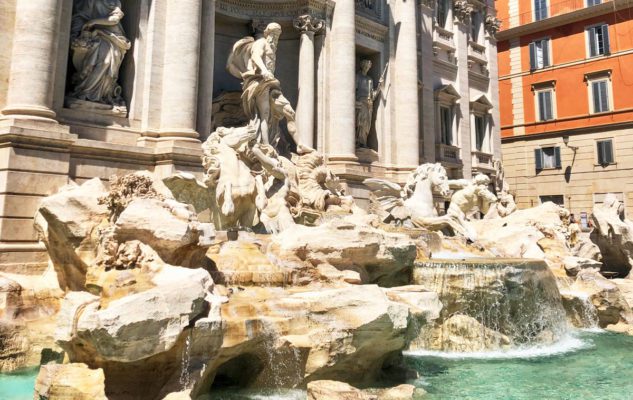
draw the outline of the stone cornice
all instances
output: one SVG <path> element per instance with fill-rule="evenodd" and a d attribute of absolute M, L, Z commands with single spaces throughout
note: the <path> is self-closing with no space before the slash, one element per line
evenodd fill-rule
<path fill-rule="evenodd" d="M 303 33 L 313 34 L 317 33 L 323 29 L 325 24 L 324 20 L 317 18 L 313 17 L 308 14 L 297 17 L 293 21 L 293 27 Z"/>
<path fill-rule="evenodd" d="M 216 12 L 220 14 L 243 19 L 257 19 L 274 20 L 278 22 L 284 21 L 288 21 L 292 22 L 295 18 L 301 15 L 309 15 L 316 18 L 329 20 L 331 16 L 335 3 L 331 0 L 258 0 L 217 0 L 216 5 Z"/>
<path fill-rule="evenodd" d="M 380 42 L 386 41 L 388 33 L 388 27 L 384 25 L 362 16 L 356 14 L 355 24 L 356 22 L 356 32 L 359 34 Z"/>

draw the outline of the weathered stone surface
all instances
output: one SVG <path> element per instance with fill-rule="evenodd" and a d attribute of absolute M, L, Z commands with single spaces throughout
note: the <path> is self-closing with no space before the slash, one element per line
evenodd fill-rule
<path fill-rule="evenodd" d="M 391 388 L 374 391 L 378 396 L 378 400 L 407 400 L 418 399 L 426 393 L 423 389 L 417 388 L 415 386 L 408 384 L 404 384 Z M 370 393 L 375 393 L 372 390 Z"/>
<path fill-rule="evenodd" d="M 48 197 L 43 200 L 35 216 L 35 227 L 46 246 L 53 265 L 57 273 L 61 289 L 78 290 L 84 290 L 86 272 L 88 267 L 95 259 L 98 245 L 98 234 L 97 230 L 100 225 L 107 223 L 109 213 L 106 206 L 99 204 L 99 198 L 107 194 L 106 189 L 99 178 L 95 178 L 79 186 L 71 185 L 64 188 L 58 193 Z"/>
<path fill-rule="evenodd" d="M 361 225 L 342 220 L 334 220 L 317 227 L 307 227 L 298 225 L 286 230 L 272 239 L 271 251 L 278 256 L 283 258 L 289 254 L 295 256 L 314 265 L 329 264 L 340 270 L 351 270 L 359 273 L 363 283 L 376 283 L 382 286 L 399 286 L 408 284 L 411 269 L 416 256 L 416 248 L 414 243 L 409 237 L 399 234 L 385 232 L 366 225 Z"/>
<path fill-rule="evenodd" d="M 169 394 L 162 399 L 164 400 L 191 400 L 190 391 L 191 390 L 185 390 L 187 391 L 174 392 Z"/>
<path fill-rule="evenodd" d="M 25 325 L 19 324 L 0 322 L 0 372 L 10 372 L 24 367 L 27 363 L 27 358 L 29 350 L 28 331 Z"/>
<path fill-rule="evenodd" d="M 617 272 L 622 277 L 627 276 L 633 266 L 633 222 L 627 219 L 621 219 L 621 212 L 622 204 L 612 195 L 607 195 L 603 204 L 594 206 L 592 217 L 594 228 L 590 236 L 591 240 L 599 247 L 603 257 L 604 269 L 611 272 Z"/>
<path fill-rule="evenodd" d="M 66 298 L 60 314 L 59 330 L 55 333 L 59 343 L 69 354 L 71 360 L 79 360 L 87 362 L 96 359 L 125 362 L 134 362 L 166 351 L 173 347 L 182 331 L 197 317 L 205 312 L 206 304 L 205 298 L 209 293 L 213 283 L 208 273 L 201 269 L 188 269 L 166 266 L 153 277 L 155 288 L 110 302 L 107 308 L 100 309 L 96 297 L 92 297 L 88 294 L 69 294 Z"/>
<path fill-rule="evenodd" d="M 573 248 L 572 251 L 573 256 L 583 258 L 590 259 L 601 262 L 602 260 L 602 255 L 598 246 L 592 242 L 587 238 L 581 238 L 580 239 Z"/>
<path fill-rule="evenodd" d="M 394 302 L 408 306 L 411 314 L 418 318 L 422 318 L 426 322 L 430 322 L 439 318 L 442 308 L 442 304 L 437 293 L 429 290 L 425 287 L 420 285 L 405 286 L 386 289 L 383 290 L 389 299 Z"/>
<path fill-rule="evenodd" d="M 563 258 L 563 264 L 564 268 L 568 275 L 572 276 L 576 276 L 581 270 L 591 269 L 597 271 L 599 271 L 602 266 L 601 262 L 590 259 L 571 256 L 566 256 L 568 257 Z"/>
<path fill-rule="evenodd" d="M 102 369 L 95 370 L 90 369 L 84 364 L 74 363 L 72 364 L 53 364 L 43 365 L 41 368 L 35 384 L 35 398 L 42 400 L 107 400 L 105 393 L 105 377 Z"/>
<path fill-rule="evenodd" d="M 425 336 L 421 341 L 426 348 L 441 349 L 444 351 L 467 352 L 482 351 L 493 348 L 506 348 L 511 345 L 511 341 L 509 337 L 491 329 L 487 328 L 473 317 L 459 314 L 455 314 L 448 318 L 439 326 L 431 330 L 425 331 Z"/>
<path fill-rule="evenodd" d="M 346 383 L 337 381 L 327 380 L 319 380 L 308 383 L 307 390 L 308 400 L 378 400 L 377 396 L 369 395 L 358 389 Z"/>
<path fill-rule="evenodd" d="M 614 283 L 618 286 L 621 293 L 624 297 L 630 307 L 633 307 L 633 280 L 625 279 L 614 279 L 610 281 Z"/>

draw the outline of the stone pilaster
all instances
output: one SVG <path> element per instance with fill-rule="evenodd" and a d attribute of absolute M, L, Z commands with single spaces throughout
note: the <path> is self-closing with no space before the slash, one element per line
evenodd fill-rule
<path fill-rule="evenodd" d="M 56 115 L 52 108 L 53 104 L 53 91 L 57 58 L 59 23 L 61 8 L 61 0 L 18 0 L 16 6 L 14 38 L 6 107 L 2 110 L 3 118 L 12 119 L 27 119 L 42 120 L 53 122 Z"/>
<path fill-rule="evenodd" d="M 396 45 L 392 77 L 395 103 L 394 111 L 395 117 L 395 130 L 392 137 L 397 157 L 394 161 L 400 167 L 415 167 L 419 164 L 420 144 L 419 102 L 418 91 L 418 65 L 416 15 L 416 2 L 408 0 L 396 0 L 394 10 L 394 22 L 399 28 Z"/>
<path fill-rule="evenodd" d="M 302 144 L 310 147 L 314 147 L 314 119 L 315 97 L 315 57 L 314 38 L 315 34 L 323 29 L 325 22 L 309 15 L 302 15 L 295 19 L 293 24 L 295 28 L 299 30 L 301 34 L 300 40 L 299 73 L 298 81 L 299 97 L 297 107 L 297 126 L 300 139 Z"/>
<path fill-rule="evenodd" d="M 202 26 L 202 0 L 167 0 L 167 12 L 165 28 L 165 41 L 160 128 L 160 137 L 181 141 L 197 141 L 198 135 L 196 130 L 198 103 L 198 78 L 200 59 L 200 42 Z"/>
<path fill-rule="evenodd" d="M 211 129 L 212 107 L 213 97 L 214 75 L 215 41 L 215 14 L 216 0 L 208 0 L 203 2 L 202 21 L 202 36 L 200 53 L 199 84 L 197 122 L 197 130 L 201 136 L 201 140 L 205 140 L 210 133 Z"/>
<path fill-rule="evenodd" d="M 329 44 L 329 92 L 328 96 L 329 108 L 328 129 L 326 133 L 326 150 L 330 161 L 356 161 L 355 150 L 355 1 L 349 0 L 337 0 L 333 18 Z"/>

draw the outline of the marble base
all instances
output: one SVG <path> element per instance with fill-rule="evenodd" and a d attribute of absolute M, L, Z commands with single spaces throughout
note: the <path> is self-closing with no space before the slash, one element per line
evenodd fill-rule
<path fill-rule="evenodd" d="M 112 116 L 119 117 L 126 117 L 128 112 L 126 105 L 113 105 L 82 100 L 70 97 L 65 97 L 65 107 L 75 110 L 80 110 L 99 114 Z"/>
<path fill-rule="evenodd" d="M 358 147 L 360 148 L 356 148 L 356 156 L 358 157 L 358 161 L 362 163 L 369 163 L 378 162 L 379 160 L 379 155 L 375 150 L 368 148 L 364 148 Z"/>

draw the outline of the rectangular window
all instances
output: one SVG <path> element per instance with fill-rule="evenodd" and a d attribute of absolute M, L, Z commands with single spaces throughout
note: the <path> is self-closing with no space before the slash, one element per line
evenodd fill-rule
<path fill-rule="evenodd" d="M 449 5 L 449 1 L 451 0 L 440 0 L 438 1 L 437 10 L 437 22 L 440 27 L 445 28 L 446 28 L 447 18 L 448 20 Z"/>
<path fill-rule="evenodd" d="M 597 147 L 598 163 L 601 165 L 608 165 L 614 163 L 613 144 L 611 139 L 603 140 L 597 141 Z"/>
<path fill-rule="evenodd" d="M 608 89 L 608 80 L 604 79 L 605 80 L 593 81 L 591 83 L 591 91 L 593 108 L 593 112 L 596 113 L 606 112 L 610 110 L 610 105 Z"/>
<path fill-rule="evenodd" d="M 554 119 L 553 106 L 553 90 L 548 90 L 537 91 L 538 118 L 538 121 L 546 121 Z"/>
<path fill-rule="evenodd" d="M 610 52 L 608 25 L 606 23 L 601 25 L 595 26 L 587 29 L 587 34 L 589 41 L 589 51 L 590 57 L 593 57 L 601 55 L 609 54 Z"/>
<path fill-rule="evenodd" d="M 552 202 L 560 206 L 564 206 L 564 199 L 563 195 L 543 195 L 538 197 L 541 203 L 542 204 L 546 202 Z"/>
<path fill-rule="evenodd" d="M 476 42 L 478 42 L 479 37 L 482 23 L 481 18 L 481 13 L 479 12 L 475 12 L 471 13 L 471 41 Z"/>
<path fill-rule="evenodd" d="M 482 151 L 485 139 L 486 133 L 486 121 L 484 116 L 475 115 L 475 145 L 477 151 Z"/>
<path fill-rule="evenodd" d="M 544 19 L 548 17 L 547 2 L 547 0 L 534 0 L 534 13 L 535 21 L 538 21 Z"/>
<path fill-rule="evenodd" d="M 542 148 L 535 149 L 535 164 L 537 172 L 544 169 L 548 169 L 561 168 L 561 164 L 560 147 L 544 147 Z"/>
<path fill-rule="evenodd" d="M 452 110 L 450 107 L 440 106 L 440 115 L 441 143 L 447 145 L 452 145 L 452 125 L 453 119 Z"/>
<path fill-rule="evenodd" d="M 591 7 L 592 6 L 601 4 L 601 0 L 587 0 L 587 7 Z"/>
<path fill-rule="evenodd" d="M 530 66 L 531 70 L 534 70 L 550 66 L 549 47 L 549 39 L 543 39 L 532 42 L 529 44 L 530 58 Z"/>

